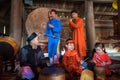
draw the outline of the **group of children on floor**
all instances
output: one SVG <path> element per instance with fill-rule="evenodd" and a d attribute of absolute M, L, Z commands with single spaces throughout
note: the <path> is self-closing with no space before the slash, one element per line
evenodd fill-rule
<path fill-rule="evenodd" d="M 65 52 L 62 58 L 62 64 L 63 70 L 64 68 L 67 74 L 68 72 L 69 79 L 66 80 L 77 80 L 76 77 L 77 76 L 81 77 L 80 78 L 80 80 L 96 80 L 94 79 L 101 80 L 106 80 L 106 75 L 110 75 L 111 74 L 109 68 L 109 66 L 111 63 L 110 57 L 108 55 L 105 51 L 105 47 L 104 44 L 100 43 L 96 43 L 95 46 L 93 54 L 93 57 L 88 59 L 91 59 L 91 62 L 87 62 L 90 60 L 86 60 L 89 58 L 82 59 L 84 58 L 79 57 L 77 51 L 75 49 L 75 41 L 73 39 L 69 39 L 66 41 L 65 48 Z M 21 70 L 20 75 L 22 79 L 17 79 L 20 80 L 38 80 L 38 77 L 41 70 L 42 69 L 45 67 L 48 67 L 46 63 L 45 58 L 39 46 L 39 43 L 38 38 L 39 38 L 36 33 L 34 33 L 30 35 L 27 40 L 29 43 L 29 44 L 23 47 L 20 52 L 20 62 Z M 95 79 L 94 77 L 95 75 Z"/>
<path fill-rule="evenodd" d="M 93 50 L 93 57 L 92 57 L 90 62 L 88 62 L 89 60 L 86 61 L 86 59 L 82 60 L 84 59 L 80 59 L 80 56 L 79 58 L 77 51 L 73 48 L 75 47 L 74 40 L 70 39 L 66 41 L 66 46 L 65 44 L 66 49 L 65 54 L 64 53 L 62 61 L 65 71 L 68 72 L 70 79 L 71 80 L 77 80 L 73 78 L 75 77 L 73 76 L 78 75 L 78 76 L 81 75 L 80 80 L 106 80 L 106 75 L 111 75 L 111 73 L 109 69 L 109 65 L 111 64 L 111 60 L 107 53 L 105 51 L 105 47 L 103 43 L 97 43 L 95 44 L 95 48 Z"/>

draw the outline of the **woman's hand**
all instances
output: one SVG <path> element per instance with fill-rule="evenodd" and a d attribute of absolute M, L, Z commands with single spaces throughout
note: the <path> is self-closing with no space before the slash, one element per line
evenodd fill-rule
<path fill-rule="evenodd" d="M 100 66 L 106 66 L 106 63 L 104 62 L 100 64 L 102 65 Z"/>

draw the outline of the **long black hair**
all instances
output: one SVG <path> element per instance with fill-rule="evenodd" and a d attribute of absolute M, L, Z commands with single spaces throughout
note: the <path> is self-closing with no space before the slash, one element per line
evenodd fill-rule
<path fill-rule="evenodd" d="M 102 43 L 98 42 L 95 44 L 95 48 L 100 47 L 102 49 L 104 49 L 102 50 L 106 53 L 105 49 L 105 45 Z"/>
<path fill-rule="evenodd" d="M 92 53 L 90 57 L 93 58 L 94 54 L 96 51 L 95 49 L 98 47 L 101 47 L 99 48 L 103 49 L 104 53 L 106 53 L 105 49 L 105 45 L 102 43 L 99 42 L 95 43 L 94 47 L 95 46 L 93 50 L 92 49 Z"/>

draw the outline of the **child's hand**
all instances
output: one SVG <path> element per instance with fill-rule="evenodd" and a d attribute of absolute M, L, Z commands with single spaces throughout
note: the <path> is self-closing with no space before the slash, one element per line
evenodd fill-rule
<path fill-rule="evenodd" d="M 107 64 L 104 62 L 100 64 L 102 65 L 100 66 L 105 66 Z"/>
<path fill-rule="evenodd" d="M 81 59 L 80 64 L 83 64 L 85 62 L 82 60 Z"/>
<path fill-rule="evenodd" d="M 82 65 L 82 68 L 83 70 L 87 68 L 87 62 L 82 61 L 84 62 L 80 65 Z"/>

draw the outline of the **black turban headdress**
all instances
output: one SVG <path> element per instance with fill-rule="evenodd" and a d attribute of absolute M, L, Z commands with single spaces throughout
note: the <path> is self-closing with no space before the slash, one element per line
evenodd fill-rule
<path fill-rule="evenodd" d="M 27 39 L 28 43 L 30 43 L 32 39 L 33 40 L 37 35 L 34 31 L 31 35 L 29 35 Z"/>

